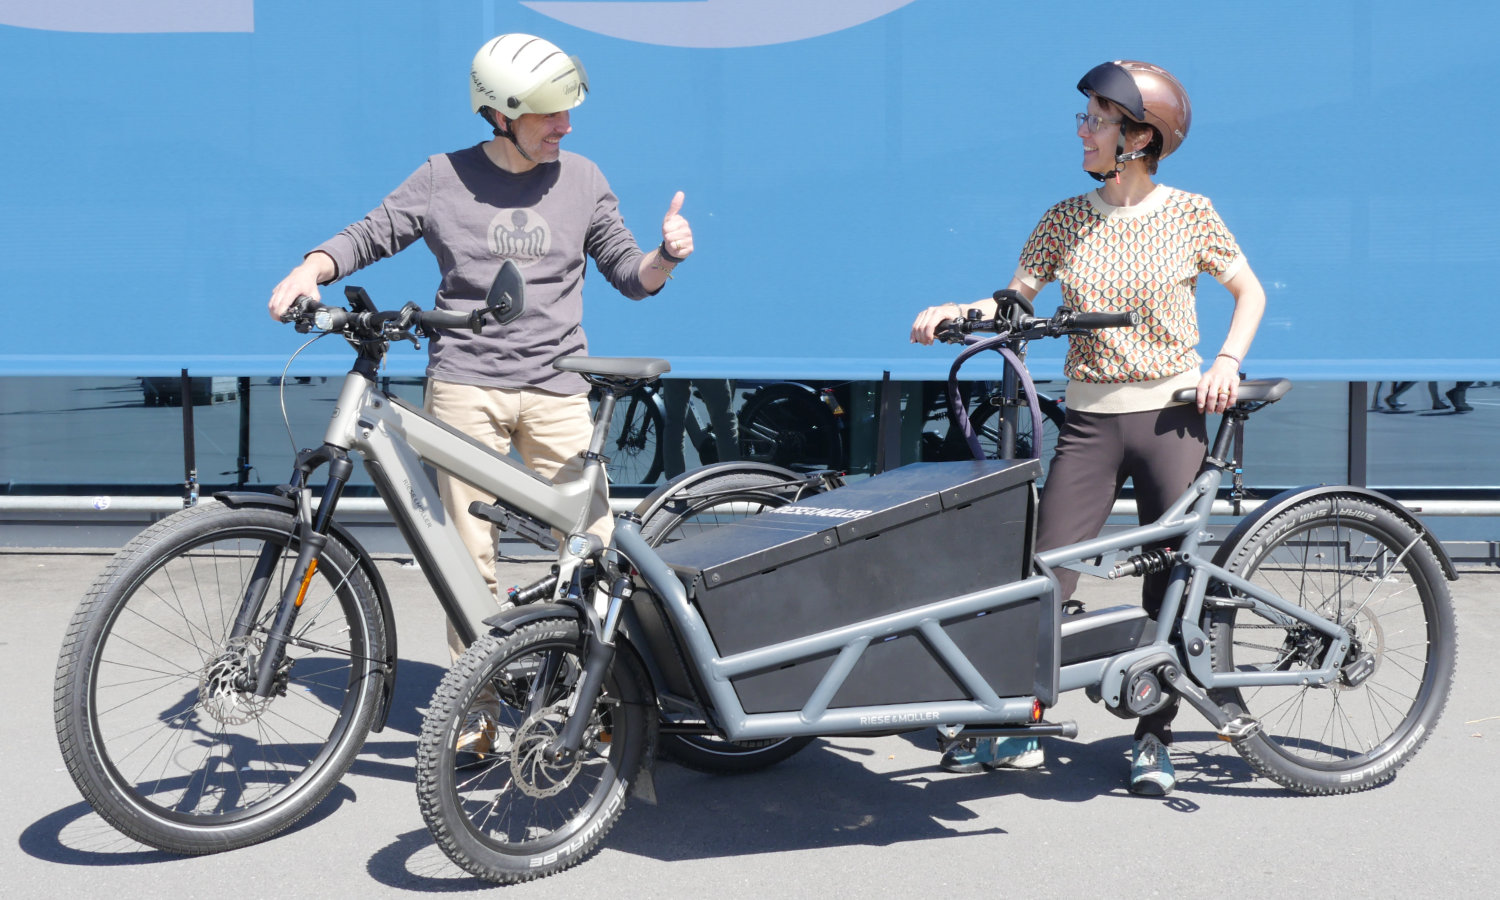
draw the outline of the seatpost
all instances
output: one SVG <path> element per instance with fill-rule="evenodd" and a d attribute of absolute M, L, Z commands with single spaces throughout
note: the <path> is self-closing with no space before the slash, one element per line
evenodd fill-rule
<path fill-rule="evenodd" d="M 1219 468 L 1230 469 L 1235 466 L 1234 451 L 1237 437 L 1241 434 L 1245 422 L 1249 416 L 1249 411 L 1236 405 L 1224 410 L 1211 452 L 1206 460 Z"/>
<path fill-rule="evenodd" d="M 617 399 L 617 395 L 610 385 L 602 385 L 600 402 L 595 414 L 594 427 L 589 446 L 590 453 L 597 455 L 602 454 L 607 444 L 609 429 Z"/>

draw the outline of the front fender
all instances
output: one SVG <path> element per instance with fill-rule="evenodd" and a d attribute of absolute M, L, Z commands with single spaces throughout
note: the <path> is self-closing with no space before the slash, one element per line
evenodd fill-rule
<path fill-rule="evenodd" d="M 589 630 L 589 619 L 580 607 L 569 603 L 547 602 L 538 602 L 506 609 L 483 620 L 484 624 L 490 626 L 492 633 L 503 636 L 510 634 L 519 629 L 534 622 L 550 618 L 574 619 L 584 626 L 580 631 L 586 634 Z"/>
<path fill-rule="evenodd" d="M 1451 559 L 1441 544 L 1416 515 L 1392 498 L 1372 489 L 1349 485 L 1314 485 L 1288 489 L 1270 498 L 1236 524 L 1220 545 L 1213 559 L 1215 565 L 1224 566 L 1235 547 L 1264 522 L 1295 504 L 1311 498 L 1334 495 L 1344 495 L 1357 498 L 1384 507 L 1413 527 L 1436 556 L 1446 578 L 1451 581 L 1458 579 L 1458 573 Z"/>

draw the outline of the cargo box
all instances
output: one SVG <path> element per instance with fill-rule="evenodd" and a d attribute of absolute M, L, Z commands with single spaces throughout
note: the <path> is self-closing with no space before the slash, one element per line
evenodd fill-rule
<path fill-rule="evenodd" d="M 698 607 L 721 656 L 728 656 L 1014 581 L 1028 574 L 1034 531 L 1038 463 L 1012 460 L 913 464 L 668 545 L 659 550 Z M 1039 639 L 1055 642 L 1056 620 L 1031 600 L 985 614 L 942 623 L 946 632 L 1001 696 L 1030 696 L 1036 683 Z M 870 646 L 830 705 L 834 708 L 971 698 L 916 634 L 902 634 Z M 733 681 L 746 712 L 801 710 L 835 656 L 831 655 Z M 660 622 L 647 629 L 660 637 Z"/>

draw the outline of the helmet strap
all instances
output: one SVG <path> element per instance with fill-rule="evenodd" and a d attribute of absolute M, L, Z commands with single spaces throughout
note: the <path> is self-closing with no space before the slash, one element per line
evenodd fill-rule
<path fill-rule="evenodd" d="M 1147 154 L 1145 149 L 1126 152 L 1123 131 L 1117 140 L 1117 152 L 1115 158 L 1114 180 L 1117 184 L 1121 183 L 1121 174 L 1128 162 L 1137 159 L 1145 158 Z"/>
<path fill-rule="evenodd" d="M 491 125 L 493 132 L 496 137 L 508 139 L 513 145 L 518 153 L 528 162 L 535 164 L 535 160 L 526 153 L 519 143 L 512 129 L 501 130 L 498 123 L 499 119 L 505 118 L 502 114 L 490 107 L 483 107 L 490 112 L 486 117 Z"/>

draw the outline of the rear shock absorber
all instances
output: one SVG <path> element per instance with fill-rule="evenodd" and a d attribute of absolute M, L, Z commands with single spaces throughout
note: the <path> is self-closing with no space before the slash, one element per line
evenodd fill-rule
<path fill-rule="evenodd" d="M 1134 555 L 1112 569 L 1106 576 L 1111 579 L 1132 576 L 1144 576 L 1161 572 L 1167 570 L 1178 561 L 1178 554 L 1170 548 L 1162 548 Z"/>

